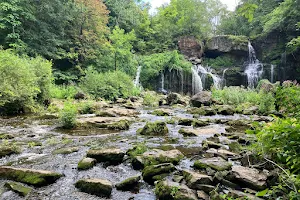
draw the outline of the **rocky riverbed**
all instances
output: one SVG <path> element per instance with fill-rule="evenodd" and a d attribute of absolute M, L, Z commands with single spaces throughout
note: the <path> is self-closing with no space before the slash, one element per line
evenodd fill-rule
<path fill-rule="evenodd" d="M 82 115 L 78 116 L 79 128 L 68 131 L 60 129 L 56 115 L 50 114 L 42 116 L 22 116 L 0 119 L 1 146 L 0 187 L 1 199 L 10 200 L 25 199 L 59 199 L 63 200 L 86 199 L 106 199 L 125 200 L 129 199 L 144 200 L 165 199 L 220 199 L 220 196 L 236 198 L 245 197 L 249 199 L 260 199 L 254 194 L 272 185 L 275 175 L 272 166 L 268 167 L 257 165 L 254 157 L 242 148 L 255 141 L 255 137 L 244 133 L 253 121 L 272 121 L 270 117 L 258 116 L 247 110 L 249 115 L 237 114 L 232 107 L 223 105 L 194 108 L 187 106 L 184 100 L 173 102 L 168 98 L 161 102 L 162 107 L 155 109 L 144 107 L 135 100 L 128 103 L 128 101 L 102 106 L 100 114 Z"/>

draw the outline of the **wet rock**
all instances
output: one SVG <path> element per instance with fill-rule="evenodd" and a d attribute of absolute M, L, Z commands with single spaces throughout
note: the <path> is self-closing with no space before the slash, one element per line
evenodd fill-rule
<path fill-rule="evenodd" d="M 81 179 L 75 183 L 76 188 L 77 188 L 81 191 L 87 193 L 98 196 L 103 196 L 110 197 L 112 190 L 113 186 L 111 182 L 107 180 L 101 179 Z"/>
<path fill-rule="evenodd" d="M 259 109 L 257 106 L 251 106 L 251 107 L 244 109 L 243 112 L 244 115 L 253 115 L 257 113 L 258 113 Z"/>
<path fill-rule="evenodd" d="M 151 113 L 152 115 L 161 116 L 170 116 L 171 114 L 171 110 L 163 109 L 157 109 L 152 112 Z"/>
<path fill-rule="evenodd" d="M 19 183 L 13 182 L 6 182 L 4 186 L 10 190 L 11 190 L 15 192 L 24 197 L 28 195 L 32 190 L 32 188 L 28 187 L 25 186 Z"/>
<path fill-rule="evenodd" d="M 178 125 L 188 126 L 192 126 L 192 125 L 194 121 L 194 119 L 185 118 L 181 118 L 180 120 L 179 118 Z"/>
<path fill-rule="evenodd" d="M 80 170 L 86 170 L 92 168 L 96 163 L 97 162 L 96 159 L 92 158 L 83 158 L 83 159 L 79 161 L 77 168 Z"/>
<path fill-rule="evenodd" d="M 193 127 L 197 128 L 198 127 L 203 127 L 209 125 L 209 121 L 207 120 L 194 120 L 193 125 L 192 123 Z"/>
<path fill-rule="evenodd" d="M 155 181 L 154 180 L 153 177 L 159 175 L 163 174 L 167 174 L 174 171 L 175 170 L 175 166 L 173 164 L 169 163 L 163 163 L 165 164 L 153 165 L 145 167 L 142 173 L 143 179 L 147 182 L 151 184 Z"/>
<path fill-rule="evenodd" d="M 233 106 L 225 105 L 218 105 L 220 106 L 216 106 L 217 112 L 218 114 L 225 115 L 234 115 L 235 111 L 234 107 Z"/>
<path fill-rule="evenodd" d="M 172 180 L 175 182 L 179 183 L 185 178 L 183 176 L 177 175 L 173 175 Z"/>
<path fill-rule="evenodd" d="M 122 162 L 125 154 L 125 152 L 120 149 L 103 149 L 99 150 L 89 150 L 87 153 L 87 157 L 93 158 L 97 160 L 97 162 L 106 162 L 110 164 L 118 164 Z"/>
<path fill-rule="evenodd" d="M 239 154 L 240 153 L 242 148 L 241 147 L 241 146 L 238 142 L 235 141 L 231 142 L 229 145 L 228 143 L 229 149 L 229 150 L 235 153 Z"/>
<path fill-rule="evenodd" d="M 48 185 L 53 183 L 58 179 L 63 176 L 62 174 L 50 171 L 42 170 L 37 170 L 21 168 L 17 168 L 6 166 L 1 166 L 0 169 L 0 177 L 3 178 L 9 179 L 15 181 L 25 183 L 30 185 L 39 186 L 43 186 Z"/>
<path fill-rule="evenodd" d="M 167 95 L 166 101 L 167 105 L 172 105 L 177 104 L 188 105 L 188 99 L 185 99 L 187 98 L 181 96 L 180 94 L 176 93 L 171 93 Z"/>
<path fill-rule="evenodd" d="M 183 170 L 183 174 L 189 188 L 194 189 L 199 189 L 198 186 L 199 185 L 208 185 L 212 184 L 212 177 L 207 175 L 198 173 L 190 170 Z"/>
<path fill-rule="evenodd" d="M 89 118 L 81 118 L 77 120 L 79 126 L 84 127 L 93 127 L 110 129 L 115 130 L 128 130 L 130 125 L 130 122 L 134 119 L 127 117 L 91 117 Z"/>
<path fill-rule="evenodd" d="M 197 196 L 199 200 L 210 200 L 210 198 L 208 194 L 207 194 L 203 191 L 197 191 Z"/>
<path fill-rule="evenodd" d="M 115 185 L 117 190 L 119 190 L 126 191 L 131 190 L 138 185 L 141 178 L 141 176 L 133 176 L 135 177 L 131 177 Z"/>
<path fill-rule="evenodd" d="M 247 193 L 242 192 L 240 191 L 234 190 L 230 190 L 228 194 L 228 198 L 229 197 L 236 199 L 241 199 L 256 200 L 262 200 L 262 199 L 254 195 Z"/>
<path fill-rule="evenodd" d="M 179 131 L 179 133 L 184 135 L 185 136 L 198 136 L 209 135 L 213 135 L 219 132 L 219 130 L 215 128 L 200 128 L 196 129 L 190 128 L 181 128 Z"/>
<path fill-rule="evenodd" d="M 206 152 L 206 153 L 213 154 L 215 156 L 219 156 L 226 160 L 230 157 L 238 156 L 238 154 L 234 153 L 224 149 L 218 149 L 210 148 L 212 149 L 208 149 Z"/>
<path fill-rule="evenodd" d="M 216 188 L 217 187 L 212 185 L 198 184 L 197 187 L 198 189 L 204 191 L 205 193 L 209 193 L 215 190 Z"/>
<path fill-rule="evenodd" d="M 0 135 L 0 139 L 6 139 L 4 140 L 14 139 L 14 136 L 12 134 L 8 134 L 2 133 Z"/>
<path fill-rule="evenodd" d="M 8 156 L 12 154 L 17 154 L 18 152 L 16 148 L 6 146 L 2 146 L 1 148 L 0 146 L 0 158 L 6 156 Z"/>
<path fill-rule="evenodd" d="M 266 186 L 267 175 L 262 172 L 261 172 L 258 170 L 257 169 L 240 166 L 233 166 L 232 168 L 232 172 L 236 180 L 244 184 L 248 187 L 252 189 L 262 190 L 267 187 Z"/>
<path fill-rule="evenodd" d="M 209 149 L 207 148 L 213 148 L 218 149 L 223 147 L 225 146 L 219 143 L 217 143 L 213 141 L 208 140 L 204 140 L 202 143 L 203 148 Z"/>
<path fill-rule="evenodd" d="M 164 122 L 157 121 L 155 122 L 147 122 L 147 123 L 143 128 L 138 130 L 137 133 L 138 133 L 142 135 L 164 135 L 168 134 L 169 130 L 168 131 L 167 124 Z"/>
<path fill-rule="evenodd" d="M 157 183 L 156 182 L 155 188 L 155 192 L 157 199 L 180 200 L 197 200 L 197 197 L 194 192 L 185 185 L 174 182 L 168 180 L 164 180 Z"/>
<path fill-rule="evenodd" d="M 100 111 L 96 113 L 96 116 L 99 117 L 117 117 L 117 114 L 106 111 Z"/>
<path fill-rule="evenodd" d="M 134 117 L 138 115 L 139 113 L 138 111 L 130 109 L 123 108 L 117 107 L 112 107 L 114 108 L 110 108 L 105 111 L 107 112 L 111 112 L 109 113 L 115 114 L 119 116 Z"/>
<path fill-rule="evenodd" d="M 158 164 L 165 163 L 169 163 L 178 164 L 180 161 L 184 156 L 180 151 L 176 149 L 167 151 L 165 151 L 157 149 L 152 149 L 154 150 L 148 151 L 139 156 L 136 156 L 134 163 L 137 164 L 137 162 L 139 162 L 138 164 L 143 167 L 145 166 Z"/>
<path fill-rule="evenodd" d="M 197 107 L 206 106 L 210 106 L 212 103 L 212 93 L 207 91 L 202 91 L 196 94 L 191 98 L 191 102 L 192 106 Z"/>
<path fill-rule="evenodd" d="M 218 171 L 222 171 L 227 170 L 231 168 L 232 164 L 228 162 L 222 158 L 218 157 L 214 157 L 216 158 L 205 158 L 197 160 L 194 164 L 194 168 L 199 169 L 205 169 L 209 167 L 213 169 Z"/>
<path fill-rule="evenodd" d="M 74 152 L 78 152 L 79 151 L 79 147 L 66 147 L 68 148 L 63 148 L 55 150 L 51 153 L 55 154 L 70 154 Z"/>

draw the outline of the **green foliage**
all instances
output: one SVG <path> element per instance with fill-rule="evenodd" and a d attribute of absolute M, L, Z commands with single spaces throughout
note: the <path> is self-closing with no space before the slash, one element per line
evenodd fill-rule
<path fill-rule="evenodd" d="M 87 71 L 86 69 L 86 75 L 82 80 L 80 84 L 81 88 L 86 92 L 92 95 L 97 98 L 100 97 L 100 98 L 104 98 L 108 100 L 114 100 L 118 98 L 125 98 L 129 97 L 133 95 L 134 87 L 134 86 L 133 82 L 129 76 L 124 73 L 120 71 L 116 71 L 103 73 L 99 73 L 91 68 L 90 67 Z"/>
<path fill-rule="evenodd" d="M 76 86 L 72 85 L 55 85 L 53 84 L 50 89 L 50 94 L 51 98 L 62 99 L 73 99 L 75 95 L 76 94 L 80 91 L 79 90 Z"/>
<path fill-rule="evenodd" d="M 5 50 L 7 51 L 0 51 L 0 75 L 2 78 L 0 84 L 0 107 L 1 112 L 8 113 L 15 113 L 21 110 L 34 111 L 37 102 L 43 103 L 42 102 L 50 97 L 49 92 L 52 80 L 51 66 L 52 66 L 51 62 L 45 60 L 41 58 L 36 58 L 32 59 L 25 57 L 20 57 L 11 51 Z"/>
<path fill-rule="evenodd" d="M 95 108 L 94 102 L 90 101 L 82 101 L 81 103 L 80 101 L 78 106 L 77 104 L 78 110 L 78 112 L 81 114 L 91 114 L 95 113 L 96 110 L 96 106 Z"/>
<path fill-rule="evenodd" d="M 76 122 L 77 110 L 76 106 L 72 103 L 71 102 L 67 102 L 64 104 L 64 108 L 61 110 L 60 115 L 60 121 L 62 125 L 63 128 L 67 129 L 71 129 L 75 127 L 76 127 Z"/>
<path fill-rule="evenodd" d="M 299 119 L 294 118 L 290 118 L 284 119 L 277 118 L 276 120 L 264 126 L 258 126 L 252 131 L 248 131 L 248 133 L 256 133 L 258 139 L 258 143 L 256 148 L 261 154 L 265 155 L 269 155 L 275 160 L 279 163 L 283 164 L 289 167 L 290 170 L 298 173 L 300 169 L 300 156 L 299 151 L 300 139 L 299 135 L 300 123 Z"/>
<path fill-rule="evenodd" d="M 283 113 L 288 116 L 293 116 L 299 118 L 300 116 L 300 87 L 296 82 L 286 81 L 282 84 L 282 86 L 277 88 L 276 95 L 276 104 L 278 107 L 279 111 Z"/>
<path fill-rule="evenodd" d="M 147 147 L 145 142 L 141 142 L 143 143 L 140 143 L 133 147 L 132 149 L 128 150 L 127 154 L 132 158 L 137 157 L 135 156 L 141 155 L 148 150 L 148 147 Z"/>
<path fill-rule="evenodd" d="M 143 105 L 149 106 L 152 107 L 157 107 L 159 106 L 159 102 L 160 98 L 157 93 L 151 92 L 145 92 L 143 95 Z"/>
<path fill-rule="evenodd" d="M 210 66 L 211 67 L 215 69 L 223 68 L 226 67 L 230 67 L 234 66 L 234 62 L 235 62 L 233 58 L 228 57 L 224 56 L 220 56 L 214 59 L 215 58 L 208 58 L 204 60 L 204 65 Z"/>
<path fill-rule="evenodd" d="M 239 6 L 238 13 L 238 14 L 246 18 L 247 20 L 248 18 L 248 22 L 252 22 L 254 17 L 254 14 L 255 10 L 259 7 L 255 4 L 249 3 L 244 3 L 240 8 Z"/>

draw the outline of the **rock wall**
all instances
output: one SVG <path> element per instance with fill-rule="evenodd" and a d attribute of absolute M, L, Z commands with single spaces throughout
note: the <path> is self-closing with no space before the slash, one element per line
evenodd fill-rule
<path fill-rule="evenodd" d="M 185 37 L 181 37 L 178 41 L 178 47 L 181 53 L 190 61 L 195 64 L 201 63 L 201 59 L 203 54 L 203 46 L 195 37 L 191 36 L 183 36 Z"/>

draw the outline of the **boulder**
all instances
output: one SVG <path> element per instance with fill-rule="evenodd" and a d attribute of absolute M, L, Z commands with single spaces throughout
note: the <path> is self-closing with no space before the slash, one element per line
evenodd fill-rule
<path fill-rule="evenodd" d="M 202 119 L 197 119 L 199 120 L 194 120 L 193 125 L 192 123 L 193 127 L 203 127 L 209 125 L 210 122 L 208 120 Z"/>
<path fill-rule="evenodd" d="M 179 131 L 179 133 L 184 135 L 185 136 L 198 136 L 213 135 L 219 132 L 219 130 L 214 128 L 195 128 L 197 129 L 191 128 L 181 128 Z"/>
<path fill-rule="evenodd" d="M 13 182 L 6 182 L 4 186 L 10 190 L 11 190 L 15 192 L 24 197 L 28 195 L 32 190 L 32 188 L 28 187 L 25 186 L 19 183 Z"/>
<path fill-rule="evenodd" d="M 199 200 L 210 200 L 210 198 L 208 194 L 207 194 L 203 191 L 197 191 L 197 196 Z"/>
<path fill-rule="evenodd" d="M 258 113 L 259 109 L 258 106 L 250 106 L 252 107 L 246 108 L 244 109 L 242 113 L 245 115 L 253 115 L 257 113 Z"/>
<path fill-rule="evenodd" d="M 262 200 L 262 199 L 254 195 L 247 193 L 242 192 L 237 190 L 230 190 L 228 194 L 228 198 L 229 197 L 236 199 L 240 199 L 255 200 Z"/>
<path fill-rule="evenodd" d="M 154 122 L 147 122 L 145 126 L 136 132 L 142 135 L 164 135 L 168 134 L 169 130 L 168 131 L 167 124 L 165 122 L 158 121 Z"/>
<path fill-rule="evenodd" d="M 167 174 L 174 171 L 175 170 L 175 166 L 173 164 L 169 163 L 162 163 L 164 164 L 154 165 L 148 166 L 143 169 L 142 173 L 143 179 L 147 182 L 151 184 L 154 183 L 154 177 L 158 175 Z"/>
<path fill-rule="evenodd" d="M 115 185 L 117 190 L 127 191 L 131 190 L 138 185 L 141 178 L 140 174 L 139 176 L 137 176 L 131 177 L 119 183 L 118 183 Z"/>
<path fill-rule="evenodd" d="M 226 160 L 230 157 L 234 157 L 239 155 L 237 154 L 224 149 L 218 149 L 210 148 L 212 149 L 208 149 L 206 152 L 206 153 L 213 154 L 215 156 L 219 156 Z"/>
<path fill-rule="evenodd" d="M 55 154 L 70 154 L 74 152 L 78 152 L 79 151 L 79 147 L 65 147 L 67 148 L 63 148 L 55 150 L 51 153 Z"/>
<path fill-rule="evenodd" d="M 93 158 L 83 158 L 83 159 L 79 161 L 77 168 L 80 170 L 86 170 L 91 168 L 96 164 L 97 160 Z"/>
<path fill-rule="evenodd" d="M 194 121 L 194 119 L 186 118 L 181 118 L 180 120 L 179 118 L 178 125 L 188 126 L 192 126 L 192 125 Z"/>
<path fill-rule="evenodd" d="M 262 172 L 261 172 L 258 170 L 257 169 L 240 166 L 233 166 L 232 168 L 232 172 L 234 177 L 236 180 L 236 181 L 240 182 L 248 187 L 252 189 L 258 190 L 262 190 L 266 188 L 266 185 L 267 175 Z"/>
<path fill-rule="evenodd" d="M 225 115 L 234 115 L 235 111 L 234 107 L 233 106 L 225 105 L 218 105 L 217 107 L 216 105 L 217 112 L 218 114 Z"/>
<path fill-rule="evenodd" d="M 202 146 L 204 149 L 213 148 L 218 149 L 223 147 L 225 146 L 221 144 L 213 141 L 207 140 L 203 140 L 202 145 Z"/>
<path fill-rule="evenodd" d="M 196 200 L 198 199 L 194 192 L 185 185 L 174 182 L 168 180 L 164 180 L 157 183 L 156 182 L 155 188 L 155 192 L 157 199 L 176 200 Z"/>
<path fill-rule="evenodd" d="M 197 187 L 199 186 L 197 185 L 201 185 L 206 184 L 208 185 L 212 184 L 213 180 L 212 177 L 205 174 L 201 174 L 190 170 L 183 170 L 183 175 L 187 183 L 187 186 L 192 189 L 201 189 Z"/>
<path fill-rule="evenodd" d="M 196 94 L 191 98 L 191 102 L 192 106 L 197 107 L 206 106 L 210 106 L 212 103 L 212 93 L 207 91 L 202 91 Z"/>
<path fill-rule="evenodd" d="M 123 160 L 125 153 L 123 150 L 119 149 L 101 149 L 99 150 L 89 150 L 87 153 L 87 157 L 93 158 L 97 160 L 97 162 L 106 162 L 113 165 L 118 164 L 120 164 Z"/>
<path fill-rule="evenodd" d="M 152 112 L 151 113 L 152 115 L 161 116 L 170 116 L 172 111 L 167 109 L 157 109 Z"/>
<path fill-rule="evenodd" d="M 189 58 L 196 58 L 193 60 L 196 60 L 202 57 L 203 51 L 202 45 L 195 37 L 191 36 L 182 36 L 184 37 L 180 37 L 178 41 L 178 46 L 181 53 L 185 56 Z M 200 61 L 199 65 L 201 63 Z"/>
<path fill-rule="evenodd" d="M 215 170 L 220 171 L 229 170 L 231 167 L 233 165 L 222 158 L 218 157 L 213 157 L 215 158 L 205 158 L 197 160 L 194 164 L 194 168 L 199 169 L 205 169 L 209 167 Z"/>
<path fill-rule="evenodd" d="M 152 165 L 164 163 L 169 163 L 178 164 L 180 161 L 184 156 L 180 151 L 176 149 L 167 151 L 165 151 L 157 149 L 152 149 L 154 150 L 148 151 L 139 156 L 136 156 L 134 160 L 136 166 L 136 164 L 137 164 L 143 167 L 150 165 Z"/>
<path fill-rule="evenodd" d="M 111 182 L 107 180 L 101 179 L 81 179 L 75 183 L 75 187 L 79 189 L 80 191 L 94 195 L 99 196 L 101 196 L 110 197 L 112 190 L 113 186 Z"/>
<path fill-rule="evenodd" d="M 5 146 L 1 147 L 0 148 L 0 158 L 5 156 L 9 156 L 9 155 L 18 153 L 18 150 L 17 152 L 16 148 Z"/>
<path fill-rule="evenodd" d="M 78 92 L 74 95 L 74 99 L 78 100 L 82 100 L 86 98 L 86 95 L 82 92 Z"/>
<path fill-rule="evenodd" d="M 38 186 L 36 187 L 45 186 L 54 183 L 56 180 L 63 176 L 62 174 L 55 172 L 43 170 L 38 170 L 22 168 L 17 168 L 6 166 L 1 166 L 0 169 L 0 177 L 3 178 L 8 179 L 19 182 L 25 183 L 31 185 Z"/>
<path fill-rule="evenodd" d="M 196 108 L 192 108 L 188 110 L 188 112 L 195 115 L 196 117 L 196 115 L 205 116 L 212 116 L 217 114 L 217 111 L 215 107 L 203 106 L 202 107 Z"/>
<path fill-rule="evenodd" d="M 171 105 L 178 104 L 187 105 L 188 100 L 180 95 L 181 94 L 175 93 L 172 93 L 168 94 L 168 95 L 166 99 L 166 103 L 167 105 Z"/>
<path fill-rule="evenodd" d="M 91 117 L 87 118 L 81 118 L 77 120 L 77 123 L 82 127 L 92 127 L 109 129 L 114 130 L 128 130 L 131 122 L 134 119 L 127 117 Z"/>

